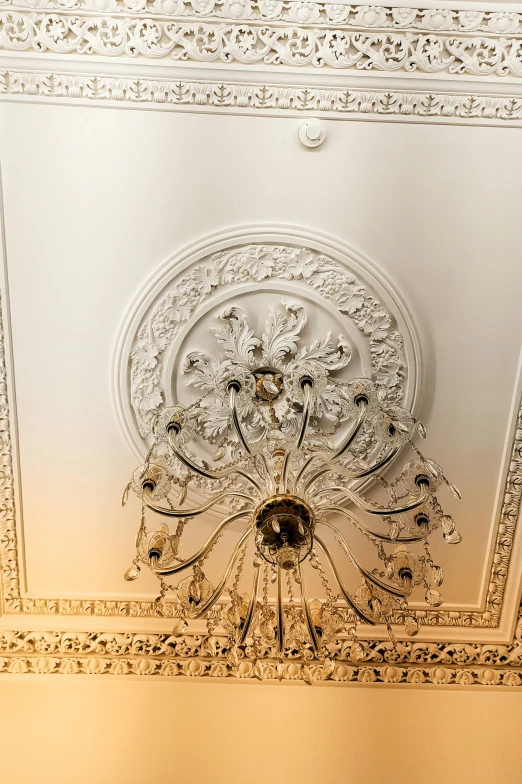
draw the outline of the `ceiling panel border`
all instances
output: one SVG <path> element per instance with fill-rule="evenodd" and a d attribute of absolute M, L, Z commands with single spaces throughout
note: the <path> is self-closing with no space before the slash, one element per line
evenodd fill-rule
<path fill-rule="evenodd" d="M 0 565 L 2 612 L 6 615 L 114 616 L 135 618 L 158 617 L 154 601 L 138 600 L 71 599 L 30 598 L 23 595 L 20 574 L 22 555 L 17 546 L 17 501 L 13 463 L 14 444 L 11 435 L 15 420 L 14 411 L 10 413 L 9 395 L 14 396 L 13 379 L 7 377 L 6 365 L 9 351 L 9 320 L 8 309 L 3 304 L 0 311 Z M 507 639 L 506 628 L 513 629 L 513 605 L 518 608 L 520 572 L 520 559 L 512 558 L 514 549 L 518 549 L 515 540 L 522 499 L 522 405 L 517 397 L 514 410 L 513 439 L 510 447 L 505 481 L 502 492 L 498 524 L 495 535 L 484 609 L 479 611 L 466 609 L 416 610 L 416 614 L 423 626 L 428 628 L 463 627 L 470 629 L 496 629 Z M 166 602 L 164 613 L 168 618 L 174 614 L 174 604 Z M 509 618 L 503 613 L 504 599 L 509 593 Z M 4 280 L 3 302 L 8 300 L 7 284 Z M 404 620 L 399 612 L 394 622 L 403 624 Z"/>

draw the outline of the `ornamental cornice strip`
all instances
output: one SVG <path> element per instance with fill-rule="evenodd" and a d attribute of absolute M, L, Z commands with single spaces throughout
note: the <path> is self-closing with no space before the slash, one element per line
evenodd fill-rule
<path fill-rule="evenodd" d="M 365 72 L 420 73 L 453 76 L 471 75 L 479 78 L 522 77 L 522 39 L 448 32 L 427 33 L 395 31 L 354 32 L 333 27 L 313 28 L 252 23 L 233 24 L 211 19 L 188 22 L 158 18 L 121 18 L 114 16 L 83 16 L 60 12 L 22 12 L 6 10 L 0 12 L 0 48 L 7 51 L 49 53 L 68 55 L 144 58 L 154 60 L 165 59 L 169 62 L 196 62 L 210 64 L 253 66 L 275 68 L 282 66 L 340 71 L 352 70 Z"/>
<path fill-rule="evenodd" d="M 69 674 L 225 678 L 313 682 L 409 684 L 516 687 L 522 685 L 522 624 L 519 618 L 514 640 L 510 645 L 491 645 L 400 642 L 395 649 L 389 641 L 354 643 L 344 640 L 330 644 L 324 661 L 315 660 L 310 650 L 310 658 L 279 661 L 268 647 L 262 659 L 256 659 L 251 648 L 245 645 L 239 652 L 227 648 L 227 639 L 211 636 L 185 636 L 177 638 L 166 634 L 132 634 L 72 632 L 0 632 L 0 674 Z"/>
<path fill-rule="evenodd" d="M 519 126 L 522 120 L 522 98 L 508 95 L 500 96 L 430 92 L 421 92 L 280 86 L 267 84 L 236 84 L 225 82 L 150 79 L 48 72 L 6 70 L 0 72 L 0 97 L 30 100 L 62 100 L 66 102 L 84 102 L 102 105 L 107 102 L 167 110 L 208 110 L 212 112 L 233 110 L 240 113 L 272 113 L 293 115 L 314 112 L 345 119 L 394 119 L 446 123 L 511 126 Z"/>
<path fill-rule="evenodd" d="M 186 20 L 224 20 L 234 22 L 286 23 L 302 26 L 353 28 L 360 30 L 410 30 L 439 33 L 452 31 L 470 34 L 483 32 L 490 36 L 514 35 L 522 32 L 522 14 L 510 11 L 500 11 L 492 7 L 489 11 L 363 5 L 359 6 L 316 2 L 283 2 L 277 0 L 177 0 L 5 0 L 0 2 L 0 7 L 19 11 L 46 10 L 69 12 L 119 14 L 130 17 L 164 16 Z"/>

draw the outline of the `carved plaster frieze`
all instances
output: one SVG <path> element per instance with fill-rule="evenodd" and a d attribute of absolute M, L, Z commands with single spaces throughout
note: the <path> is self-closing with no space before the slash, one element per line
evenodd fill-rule
<path fill-rule="evenodd" d="M 8 51 L 50 53 L 69 55 L 166 59 L 170 62 L 197 62 L 211 64 L 302 68 L 388 72 L 420 73 L 455 76 L 470 75 L 477 77 L 522 77 L 522 38 L 467 34 L 448 31 L 425 33 L 399 30 L 375 32 L 343 30 L 336 27 L 281 26 L 268 23 L 226 23 L 221 19 L 189 22 L 159 18 L 121 18 L 117 16 L 81 16 L 63 12 L 25 12 L 0 10 L 0 48 Z"/>
<path fill-rule="evenodd" d="M 522 120 L 522 98 L 508 95 L 496 96 L 431 92 L 400 92 L 391 90 L 374 90 L 304 87 L 177 80 L 164 80 L 93 75 L 77 75 L 53 72 L 32 72 L 9 70 L 0 72 L 0 99 L 46 100 L 70 102 L 85 102 L 102 105 L 108 102 L 136 107 L 177 110 L 237 111 L 250 114 L 271 113 L 294 115 L 311 112 L 334 116 L 341 119 L 394 119 L 430 122 L 510 126 L 518 126 Z"/>
<path fill-rule="evenodd" d="M 119 13 L 130 17 L 152 15 L 191 19 L 216 19 L 239 22 L 248 21 L 265 23 L 282 22 L 296 25 L 333 26 L 341 28 L 400 30 L 415 30 L 429 32 L 445 32 L 452 31 L 470 33 L 483 32 L 490 36 L 514 35 L 522 31 L 522 14 L 513 11 L 497 10 L 474 10 L 378 6 L 356 6 L 318 2 L 300 2 L 276 0 L 2 0 L 0 7 L 19 10 L 58 10 L 72 12 Z"/>
<path fill-rule="evenodd" d="M 522 622 L 520 616 L 513 642 L 509 645 L 408 642 L 399 642 L 395 648 L 389 641 L 354 642 L 339 639 L 329 645 L 325 660 L 316 660 L 311 651 L 309 657 L 288 659 L 281 663 L 270 649 L 263 651 L 263 657 L 258 660 L 249 645 L 230 651 L 226 638 L 205 635 L 176 637 L 165 634 L 127 634 L 92 632 L 0 632 L 0 674 L 49 674 L 132 675 L 169 677 L 228 678 L 313 682 L 408 684 L 414 685 L 425 684 L 439 686 L 491 686 L 514 687 L 522 685 Z"/>

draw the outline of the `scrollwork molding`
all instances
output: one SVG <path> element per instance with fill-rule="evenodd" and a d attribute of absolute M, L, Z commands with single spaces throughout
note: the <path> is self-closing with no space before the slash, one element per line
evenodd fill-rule
<path fill-rule="evenodd" d="M 260 661 L 256 659 L 251 648 L 246 646 L 239 652 L 228 650 L 226 639 L 212 636 L 185 636 L 177 638 L 166 634 L 124 634 L 93 632 L 0 632 L 0 674 L 45 674 L 132 675 L 168 677 L 226 678 L 303 681 L 309 684 L 326 681 L 341 683 L 425 684 L 439 686 L 489 686 L 516 687 L 522 685 L 522 621 L 520 617 L 513 641 L 510 645 L 490 645 L 411 642 L 399 642 L 395 649 L 389 641 L 372 641 L 361 644 L 338 640 L 330 644 L 325 661 L 318 661 L 310 651 L 310 658 L 279 661 L 268 648 Z"/>
<path fill-rule="evenodd" d="M 171 62 L 195 62 L 226 65 L 235 64 L 264 67 L 290 66 L 299 69 L 309 66 L 313 69 L 419 73 L 455 76 L 469 75 L 481 77 L 522 77 L 522 38 L 463 34 L 450 31 L 423 33 L 416 31 L 353 31 L 332 27 L 284 26 L 267 23 L 227 23 L 220 19 L 188 22 L 154 17 L 138 18 L 111 16 L 81 16 L 63 12 L 22 12 L 3 9 L 0 13 L 0 48 L 8 51 L 48 53 L 76 56 L 100 55 L 111 58 L 119 56 L 157 60 L 167 58 Z"/>

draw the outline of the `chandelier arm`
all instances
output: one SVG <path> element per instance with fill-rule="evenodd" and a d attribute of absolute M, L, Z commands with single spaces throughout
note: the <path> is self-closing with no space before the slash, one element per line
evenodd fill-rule
<path fill-rule="evenodd" d="M 301 482 L 306 471 L 312 462 L 321 458 L 328 462 L 335 460 L 345 452 L 353 442 L 360 430 L 366 418 L 366 411 L 367 407 L 365 403 L 360 403 L 361 408 L 357 420 L 345 440 L 333 456 L 329 456 L 324 453 L 315 453 L 308 457 L 298 473 L 296 480 L 296 488 L 299 488 L 299 483 Z M 321 469 L 318 475 L 314 475 L 308 482 L 305 487 L 305 491 L 315 479 L 327 470 L 333 469 Z M 360 478 L 357 474 L 352 478 Z"/>
<path fill-rule="evenodd" d="M 327 473 L 336 473 L 350 480 L 354 480 L 364 478 L 379 470 L 388 464 L 400 451 L 400 447 L 396 447 L 391 450 L 379 461 L 363 471 L 357 472 L 352 472 L 340 465 L 328 465 L 317 472 L 309 479 L 303 489 L 303 492 L 306 493 L 313 483 L 322 476 Z M 331 462 L 331 458 L 325 455 L 317 454 L 308 459 L 308 464 L 313 459 L 323 456 L 325 460 Z M 306 465 L 302 467 L 305 469 Z"/>
<path fill-rule="evenodd" d="M 232 418 L 236 433 L 243 447 L 248 454 L 252 455 L 252 449 L 247 441 L 242 428 L 238 413 L 236 400 L 239 382 L 235 383 L 231 382 L 229 386 L 229 406 L 231 410 Z"/>
<path fill-rule="evenodd" d="M 317 543 L 322 550 L 327 559 L 344 598 L 348 605 L 358 617 L 361 620 L 371 625 L 375 625 L 376 621 L 372 618 L 364 613 L 355 603 L 351 596 L 344 585 L 340 577 L 334 562 L 326 546 L 317 535 L 314 538 Z"/>
<path fill-rule="evenodd" d="M 293 452 L 300 449 L 307 431 L 309 423 L 311 411 L 311 403 L 312 385 L 306 381 L 303 385 L 304 395 L 304 402 L 302 418 L 300 430 L 294 446 L 286 451 L 281 471 L 281 477 L 280 482 L 281 492 L 286 493 L 288 489 L 288 484 L 287 475 L 290 462 Z"/>
<path fill-rule="evenodd" d="M 368 404 L 364 401 L 358 402 L 359 412 L 357 420 L 346 438 L 338 447 L 336 453 L 329 459 L 335 460 L 343 454 L 351 445 L 357 436 L 366 419 Z"/>
<path fill-rule="evenodd" d="M 218 601 L 224 590 L 239 555 L 248 538 L 252 533 L 252 528 L 250 527 L 244 533 L 235 547 L 222 578 L 213 592 L 196 611 L 187 615 L 191 619 L 195 619 L 199 618 L 212 608 L 214 604 Z"/>
<path fill-rule="evenodd" d="M 169 432 L 169 444 L 176 457 L 191 470 L 203 477 L 215 480 L 226 478 L 231 475 L 236 474 L 241 476 L 253 485 L 260 494 L 263 494 L 262 488 L 254 479 L 245 472 L 235 467 L 216 472 L 213 472 L 199 466 L 180 450 L 179 446 L 175 442 L 175 432 L 172 428 Z"/>
<path fill-rule="evenodd" d="M 298 451 L 301 447 L 308 428 L 310 418 L 311 410 L 312 384 L 308 379 L 302 382 L 302 387 L 304 394 L 303 415 L 302 413 L 301 428 L 297 438 L 295 447 Z"/>
<path fill-rule="evenodd" d="M 231 382 L 229 389 L 229 406 L 231 410 L 232 418 L 236 433 L 244 449 L 250 457 L 255 455 L 250 445 L 247 440 L 242 427 L 237 409 L 237 394 L 238 390 L 237 385 Z M 257 453 L 263 462 L 270 485 L 269 492 L 273 492 L 273 481 L 271 477 L 271 473 L 269 469 L 265 455 L 261 452 L 257 452 Z"/>
<path fill-rule="evenodd" d="M 244 517 L 251 517 L 251 512 L 247 511 L 242 511 L 233 514 L 224 519 L 216 528 L 199 551 L 188 559 L 177 565 L 172 567 L 157 567 L 158 557 L 153 555 L 150 559 L 150 568 L 153 573 L 157 575 L 171 575 L 180 572 L 196 563 L 205 556 L 225 528 L 233 522 Z"/>
<path fill-rule="evenodd" d="M 257 601 L 257 596 L 260 571 L 260 566 L 256 566 L 254 571 L 254 575 L 252 591 L 246 615 L 243 623 L 241 627 L 239 638 L 237 644 L 240 645 L 244 643 L 247 637 L 252 621 Z"/>
<path fill-rule="evenodd" d="M 367 534 L 381 541 L 394 544 L 419 542 L 425 540 L 426 536 L 399 537 L 393 540 L 389 535 L 382 534 L 367 527 L 353 515 L 347 512 L 344 508 L 332 505 L 333 506 L 321 507 L 320 512 L 336 512 L 342 514 L 350 522 L 364 534 Z M 332 525 L 321 519 L 321 523 L 329 527 Z"/>
<path fill-rule="evenodd" d="M 333 525 L 318 521 L 317 525 L 322 525 L 330 529 L 353 565 L 365 579 L 372 583 L 377 587 L 394 596 L 403 598 L 411 593 L 411 591 L 399 588 L 386 583 L 376 576 L 366 570 L 357 560 L 345 539 Z"/>
<path fill-rule="evenodd" d="M 425 484 L 421 484 L 418 497 L 401 507 L 381 508 L 375 506 L 369 503 L 355 492 L 343 487 L 337 486 L 322 489 L 316 492 L 315 497 L 323 494 L 327 492 L 339 492 L 345 495 L 351 501 L 356 504 L 358 508 L 370 514 L 379 515 L 390 515 L 408 512 L 415 509 L 424 504 L 430 495 L 429 485 Z"/>
<path fill-rule="evenodd" d="M 284 618 L 283 613 L 282 590 L 282 583 L 281 568 L 278 568 L 277 575 L 277 646 L 278 652 L 282 653 L 284 649 Z"/>
<path fill-rule="evenodd" d="M 364 478 L 372 474 L 376 471 L 382 468 L 390 462 L 399 452 L 401 448 L 400 446 L 393 448 L 380 460 L 365 470 L 360 472 L 356 472 L 351 478 L 355 479 L 359 479 Z"/>
<path fill-rule="evenodd" d="M 213 497 L 206 503 L 202 506 L 186 510 L 180 509 L 170 509 L 159 506 L 150 500 L 151 493 L 146 487 L 143 493 L 143 499 L 146 506 L 150 510 L 165 516 L 179 518 L 189 518 L 194 517 L 206 511 L 220 501 L 230 496 L 239 497 L 245 499 L 250 503 L 257 505 L 257 500 L 251 496 L 237 491 L 225 491 Z"/>
<path fill-rule="evenodd" d="M 301 591 L 301 599 L 304 617 L 309 635 L 315 652 L 319 653 L 321 648 L 321 644 L 318 638 L 312 618 L 310 607 L 306 595 L 306 587 L 303 573 L 300 562 L 298 564 L 298 574 L 300 579 Z"/>

